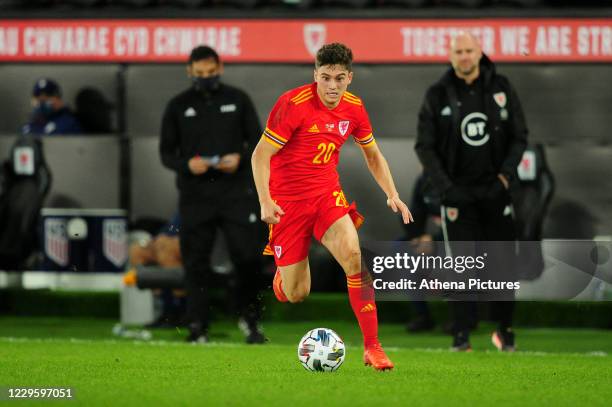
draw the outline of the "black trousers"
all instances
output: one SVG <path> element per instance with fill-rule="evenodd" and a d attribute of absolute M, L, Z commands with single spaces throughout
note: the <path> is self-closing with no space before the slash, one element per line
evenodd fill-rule
<path fill-rule="evenodd" d="M 234 266 L 235 284 L 231 293 L 240 314 L 250 322 L 255 322 L 261 317 L 259 290 L 262 284 L 261 280 L 263 263 L 262 252 L 267 234 L 266 226 L 259 220 L 259 205 L 252 195 L 233 197 L 225 196 L 208 200 L 202 199 L 181 199 L 179 209 L 181 216 L 180 244 L 185 272 L 187 299 L 187 314 L 190 324 L 206 331 L 209 325 L 210 317 L 209 292 L 211 285 L 211 257 L 218 229 L 223 232 L 227 243 L 230 259 Z"/>
<path fill-rule="evenodd" d="M 450 251 L 452 256 L 465 255 L 473 255 L 477 252 L 481 253 L 485 252 L 489 255 L 487 262 L 488 277 L 498 281 L 511 280 L 514 272 L 514 264 L 509 260 L 515 258 L 515 242 L 516 234 L 510 197 L 506 193 L 493 200 L 484 200 L 460 207 L 441 206 L 441 213 L 446 252 Z M 465 300 L 452 300 L 450 304 L 453 334 L 466 333 L 478 323 L 478 310 L 477 303 L 478 299 L 487 301 L 489 305 L 491 320 L 497 322 L 501 330 L 511 326 L 514 312 L 514 291 L 501 293 L 497 293 L 488 299 L 486 295 L 482 297 L 476 294 Z M 504 301 L 491 301 L 492 297 Z"/>

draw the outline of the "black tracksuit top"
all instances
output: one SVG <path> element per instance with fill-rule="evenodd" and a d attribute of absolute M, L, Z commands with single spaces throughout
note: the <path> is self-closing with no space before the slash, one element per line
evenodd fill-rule
<path fill-rule="evenodd" d="M 177 183 L 182 201 L 205 196 L 226 195 L 237 189 L 243 191 L 253 187 L 250 162 L 252 152 L 262 133 L 261 125 L 252 102 L 248 95 L 240 89 L 221 83 L 218 89 L 208 94 L 196 91 L 193 87 L 184 91 L 175 97 L 167 104 L 162 121 L 159 149 L 163 165 L 177 173 Z M 241 153 L 240 167 L 235 174 L 226 174 L 210 168 L 205 174 L 197 176 L 190 173 L 188 162 L 191 158 L 198 155 L 204 158 L 224 155 L 231 153 Z"/>
<path fill-rule="evenodd" d="M 428 89 L 418 117 L 416 152 L 424 168 L 429 192 L 441 195 L 459 180 L 458 169 L 463 147 L 462 128 L 463 114 L 456 84 L 456 75 L 451 67 L 439 81 Z M 527 129 L 523 112 L 519 99 L 513 87 L 505 76 L 497 74 L 495 66 L 484 54 L 480 62 L 480 76 L 484 114 L 487 116 L 487 130 L 491 161 L 493 172 L 504 174 L 513 185 L 516 181 L 516 169 L 522 157 L 523 152 L 527 144 Z"/>

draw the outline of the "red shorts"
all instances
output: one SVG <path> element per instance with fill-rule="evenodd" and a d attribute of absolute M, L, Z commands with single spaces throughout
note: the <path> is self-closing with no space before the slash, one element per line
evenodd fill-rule
<path fill-rule="evenodd" d="M 262 254 L 269 255 L 274 255 L 277 266 L 285 266 L 297 263 L 308 256 L 312 235 L 319 241 L 333 223 L 348 213 L 358 230 L 365 218 L 357 211 L 355 202 L 348 204 L 342 190 L 333 190 L 316 197 L 297 201 L 287 201 L 279 200 L 275 202 L 283 209 L 285 214 L 281 217 L 279 224 L 269 224 L 269 243 Z"/>

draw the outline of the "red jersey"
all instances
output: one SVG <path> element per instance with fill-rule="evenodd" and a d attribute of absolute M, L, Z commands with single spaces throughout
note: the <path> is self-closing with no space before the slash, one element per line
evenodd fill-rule
<path fill-rule="evenodd" d="M 270 192 L 273 199 L 284 200 L 298 200 L 310 198 L 335 188 L 340 189 L 337 167 L 341 147 L 350 136 L 362 147 L 375 145 L 369 118 L 361 99 L 346 91 L 339 103 L 334 109 L 327 108 L 320 99 L 317 93 L 317 84 L 313 83 L 288 91 L 280 97 L 270 113 L 263 136 L 265 140 L 281 150 L 271 158 Z"/>

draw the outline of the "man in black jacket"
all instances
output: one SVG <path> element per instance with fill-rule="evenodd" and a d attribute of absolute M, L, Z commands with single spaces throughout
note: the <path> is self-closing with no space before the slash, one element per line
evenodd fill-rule
<path fill-rule="evenodd" d="M 237 278 L 236 297 L 242 318 L 241 325 L 246 329 L 247 343 L 261 343 L 265 340 L 258 326 L 259 313 L 258 294 L 260 274 L 262 266 L 260 252 L 265 243 L 266 231 L 259 221 L 257 198 L 252 180 L 249 158 L 263 131 L 252 102 L 245 92 L 220 82 L 223 66 L 217 53 L 211 47 L 199 46 L 192 50 L 187 67 L 187 73 L 192 82 L 192 86 L 172 99 L 167 105 L 162 122 L 160 152 L 163 164 L 177 173 L 177 184 L 179 191 L 179 210 L 182 221 L 180 232 L 180 244 L 185 272 L 190 326 L 189 342 L 206 342 L 209 322 L 208 290 L 210 285 L 211 255 L 217 227 L 223 230 Z"/>
<path fill-rule="evenodd" d="M 512 209 L 509 192 L 517 182 L 516 169 L 526 145 L 527 130 L 523 113 L 517 94 L 507 78 L 496 73 L 494 64 L 483 54 L 476 38 L 469 33 L 460 33 L 451 41 L 450 50 L 451 69 L 435 84 L 429 88 L 419 114 L 416 152 L 425 169 L 429 190 L 440 196 L 442 224 L 448 254 L 457 255 L 457 245 L 450 242 L 467 241 L 514 241 L 515 237 Z M 491 339 L 500 350 L 514 350 L 514 334 L 511 327 L 514 305 L 513 294 L 508 302 L 491 302 L 493 315 L 499 324 Z M 476 303 L 457 301 L 452 303 L 454 324 L 453 350 L 470 350 L 469 326 L 474 324 Z"/>

